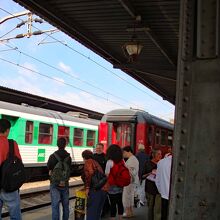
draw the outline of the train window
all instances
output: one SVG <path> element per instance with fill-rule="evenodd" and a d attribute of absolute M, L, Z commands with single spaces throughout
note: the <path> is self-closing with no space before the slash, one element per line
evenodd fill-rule
<path fill-rule="evenodd" d="M 25 143 L 27 143 L 31 144 L 33 140 L 33 122 L 31 121 L 26 121 L 25 137 Z"/>
<path fill-rule="evenodd" d="M 155 143 L 157 145 L 161 144 L 160 143 L 160 130 L 158 127 L 156 130 Z"/>
<path fill-rule="evenodd" d="M 166 131 L 165 130 L 161 130 L 161 145 L 166 145 Z"/>
<path fill-rule="evenodd" d="M 69 142 L 70 128 L 65 126 L 58 126 L 58 139 L 62 137 L 66 139 L 68 145 Z"/>
<path fill-rule="evenodd" d="M 148 142 L 149 146 L 153 144 L 152 141 L 153 130 L 151 126 L 148 128 Z"/>
<path fill-rule="evenodd" d="M 95 139 L 96 135 L 95 137 L 95 131 L 89 130 L 87 132 L 87 146 L 94 146 L 95 144 Z"/>
<path fill-rule="evenodd" d="M 127 128 L 127 132 L 126 130 L 125 133 L 127 137 L 127 142 L 130 143 L 131 141 L 131 127 L 128 126 Z"/>
<path fill-rule="evenodd" d="M 121 129 L 122 131 L 121 126 L 117 126 L 116 140 L 118 143 L 120 141 L 121 135 Z"/>
<path fill-rule="evenodd" d="M 53 125 L 49 124 L 41 123 L 39 125 L 39 134 L 38 143 L 41 144 L 50 144 L 52 143 L 53 129 Z"/>
<path fill-rule="evenodd" d="M 75 146 L 82 146 L 83 144 L 83 129 L 75 128 L 74 129 L 74 138 L 73 142 Z"/>
<path fill-rule="evenodd" d="M 173 146 L 173 133 L 172 132 L 168 132 L 168 146 Z"/>

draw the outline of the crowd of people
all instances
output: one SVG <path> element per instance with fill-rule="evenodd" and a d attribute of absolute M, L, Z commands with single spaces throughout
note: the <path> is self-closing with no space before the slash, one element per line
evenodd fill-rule
<path fill-rule="evenodd" d="M 131 146 L 126 146 L 122 148 L 119 146 L 114 144 L 109 146 L 105 155 L 103 151 L 103 146 L 100 142 L 96 148 L 96 153 L 86 150 L 83 154 L 90 154 L 90 159 L 97 165 L 95 166 L 90 165 L 85 157 L 85 162 L 84 173 L 87 177 L 85 180 L 85 184 L 87 191 L 87 195 L 90 202 L 87 207 L 87 219 L 99 220 L 108 210 L 110 213 L 110 219 L 115 220 L 117 215 L 119 220 L 123 218 L 129 218 L 134 216 L 134 197 L 138 195 L 140 205 L 143 206 L 147 203 L 148 209 L 148 217 L 145 219 L 152 220 L 166 220 L 168 216 L 169 193 L 172 156 L 171 147 L 169 147 L 168 152 L 162 160 L 162 153 L 160 149 L 152 150 L 151 157 L 145 153 L 145 148 L 143 144 L 139 144 L 137 153 L 135 156 Z M 107 176 L 107 180 L 105 184 L 102 188 L 94 190 L 90 181 L 97 166 L 98 168 L 97 162 L 99 165 L 99 171 L 102 167 L 102 173 Z M 125 166 L 129 170 L 130 180 L 128 184 L 121 185 L 116 181 L 120 172 L 120 167 L 122 167 Z M 100 195 L 100 191 L 105 191 L 105 196 L 98 199 L 92 195 L 94 194 Z M 99 202 L 99 207 L 97 207 L 97 202 Z M 96 213 L 96 218 L 94 218 L 94 213 Z M 121 179 L 120 182 L 124 182 Z"/>
<path fill-rule="evenodd" d="M 145 152 L 145 147 L 142 143 L 138 145 L 138 151 L 135 156 L 131 146 L 126 146 L 122 148 L 115 144 L 108 146 L 106 154 L 104 152 L 104 147 L 102 143 L 98 143 L 95 149 L 95 153 L 89 150 L 82 151 L 82 157 L 84 161 L 84 167 L 82 175 L 82 179 L 84 183 L 87 200 L 86 211 L 86 220 L 100 220 L 102 216 L 109 215 L 111 220 L 117 219 L 122 220 L 122 218 L 129 218 L 134 216 L 134 198 L 138 197 L 140 206 L 148 205 L 148 215 L 147 220 L 166 220 L 168 215 L 169 198 L 170 178 L 172 158 L 172 151 L 170 146 L 168 153 L 162 158 L 162 151 L 158 149 L 153 149 L 150 157 Z M 69 220 L 69 180 L 72 160 L 70 155 L 65 149 L 68 142 L 64 137 L 60 137 L 57 142 L 58 150 L 51 154 L 47 162 L 50 178 L 50 189 L 52 212 L 52 220 L 60 220 L 59 205 L 61 201 L 63 209 L 63 220 Z M 20 199 L 19 190 L 12 192 L 6 192 L 0 188 L 0 210 L 2 210 L 3 204 L 7 204 L 11 219 L 17 220 L 21 220 Z M 5 119 L 0 119 L 0 166 L 7 158 L 9 148 L 8 137 L 11 125 L 9 121 Z M 21 159 L 17 143 L 14 140 L 14 152 L 17 157 Z"/>

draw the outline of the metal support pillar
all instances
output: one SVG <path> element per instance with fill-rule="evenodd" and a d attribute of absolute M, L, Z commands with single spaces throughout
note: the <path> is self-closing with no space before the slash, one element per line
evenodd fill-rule
<path fill-rule="evenodd" d="M 180 23 L 178 68 L 176 105 L 174 153 L 172 172 L 171 189 L 169 211 L 169 220 L 215 220 L 220 219 L 220 120 L 220 69 L 219 46 L 219 0 L 181 0 L 181 6 Z"/>

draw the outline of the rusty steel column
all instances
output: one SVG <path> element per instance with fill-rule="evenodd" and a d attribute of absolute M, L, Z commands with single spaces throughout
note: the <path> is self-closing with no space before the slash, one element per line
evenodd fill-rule
<path fill-rule="evenodd" d="M 181 4 L 178 65 L 177 90 L 175 121 L 175 129 L 174 154 L 172 172 L 171 189 L 169 211 L 169 220 L 215 220 L 220 219 L 220 118 L 220 69 L 219 46 L 219 0 L 182 0 Z"/>

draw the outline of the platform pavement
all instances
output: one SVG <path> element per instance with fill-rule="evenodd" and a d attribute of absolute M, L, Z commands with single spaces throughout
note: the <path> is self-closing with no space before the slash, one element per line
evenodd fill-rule
<path fill-rule="evenodd" d="M 22 220 L 48 220 L 52 219 L 51 214 L 51 207 L 45 207 L 47 208 L 43 208 L 36 210 L 25 213 L 22 214 Z M 125 220 L 127 219 L 132 220 L 136 219 L 137 220 L 146 220 L 147 218 L 147 206 L 142 206 L 144 207 L 136 208 L 135 207 L 134 212 L 135 216 L 131 218 L 124 218 Z M 75 220 L 74 217 L 74 209 L 72 208 L 70 210 L 70 220 Z M 102 220 L 107 220 L 110 218 L 108 217 L 104 217 L 106 218 L 102 218 Z M 5 220 L 9 220 L 9 218 L 2 218 Z M 74 207 L 73 203 L 72 202 L 71 207 L 73 207 Z"/>

